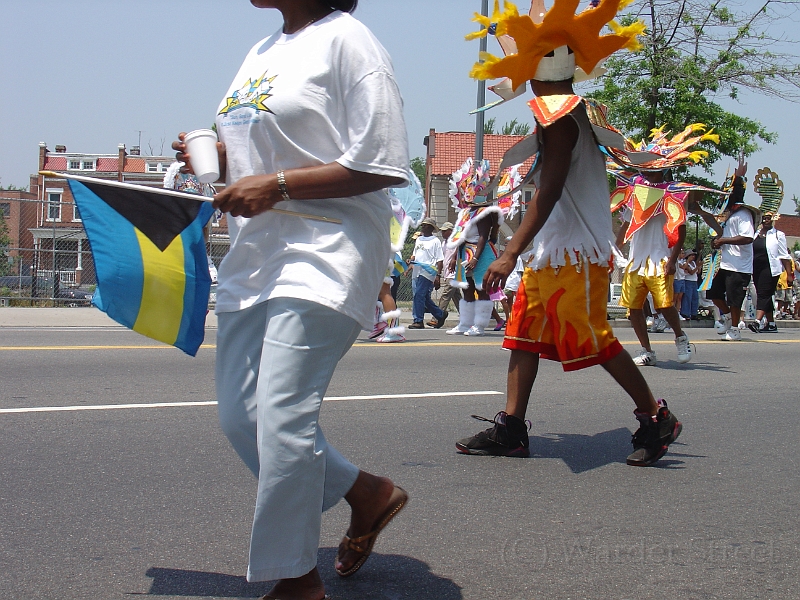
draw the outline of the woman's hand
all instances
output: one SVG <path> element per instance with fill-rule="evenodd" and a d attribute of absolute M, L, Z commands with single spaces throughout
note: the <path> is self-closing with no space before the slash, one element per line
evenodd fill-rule
<path fill-rule="evenodd" d="M 191 159 L 190 155 L 186 153 L 186 144 L 184 143 L 186 132 L 182 132 L 178 134 L 178 139 L 171 144 L 172 149 L 176 151 L 176 160 L 184 163 L 184 166 L 179 170 L 183 173 L 188 174 L 193 174 L 194 172 L 191 166 Z M 216 144 L 218 154 L 220 171 L 220 177 L 218 181 L 225 181 L 227 166 L 226 159 L 226 148 L 224 144 L 218 141 Z"/>
<path fill-rule="evenodd" d="M 495 290 L 502 289 L 505 284 L 508 277 L 514 269 L 516 265 L 516 257 L 508 251 L 492 262 L 488 268 L 483 280 L 483 289 L 490 293 Z"/>
<path fill-rule="evenodd" d="M 227 187 L 221 192 L 214 196 L 213 207 L 229 214 L 234 217 L 242 216 L 250 218 L 272 209 L 277 203 L 283 200 L 279 189 L 276 175 L 255 175 L 242 178 L 235 183 Z"/>

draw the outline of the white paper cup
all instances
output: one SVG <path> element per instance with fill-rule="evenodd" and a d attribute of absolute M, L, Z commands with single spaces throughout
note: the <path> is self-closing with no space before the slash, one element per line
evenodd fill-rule
<path fill-rule="evenodd" d="M 191 166 L 197 179 L 204 184 L 212 183 L 218 180 L 220 175 L 219 158 L 216 144 L 218 139 L 216 134 L 213 130 L 207 129 L 199 129 L 191 132 L 186 135 L 184 140 L 190 159 Z"/>

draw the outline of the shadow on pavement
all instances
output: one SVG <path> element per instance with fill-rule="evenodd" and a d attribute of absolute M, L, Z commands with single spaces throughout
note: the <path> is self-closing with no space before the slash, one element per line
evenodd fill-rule
<path fill-rule="evenodd" d="M 337 600 L 462 600 L 461 588 L 450 580 L 433 574 L 426 563 L 406 556 L 373 554 L 365 565 L 356 575 L 346 579 L 341 579 L 333 573 L 332 567 L 337 548 L 321 548 L 319 554 L 319 563 L 327 593 Z M 153 567 L 145 573 L 154 580 L 147 595 L 207 598 L 262 598 L 272 586 L 272 582 L 248 583 L 245 577 L 218 573 Z"/>
<path fill-rule="evenodd" d="M 632 451 L 631 440 L 631 431 L 625 427 L 592 435 L 555 433 L 542 436 L 530 436 L 530 446 L 531 458 L 550 458 L 561 459 L 575 474 L 584 472 L 614 463 L 625 463 L 628 454 Z M 676 464 L 683 464 L 678 461 L 672 461 L 671 466 L 675 469 Z"/>

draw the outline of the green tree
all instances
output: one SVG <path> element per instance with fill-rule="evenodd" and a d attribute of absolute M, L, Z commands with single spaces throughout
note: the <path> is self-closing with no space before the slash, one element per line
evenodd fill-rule
<path fill-rule="evenodd" d="M 496 133 L 495 127 L 496 121 L 496 117 L 488 118 L 484 123 L 484 135 L 491 135 Z"/>
<path fill-rule="evenodd" d="M 411 159 L 410 164 L 411 169 L 421 182 L 424 187 L 426 178 L 426 162 L 424 158 L 420 157 L 416 157 Z"/>
<path fill-rule="evenodd" d="M 800 216 L 800 200 L 794 193 L 791 200 L 795 205 L 795 214 Z"/>
<path fill-rule="evenodd" d="M 530 134 L 530 125 L 527 123 L 519 123 L 515 117 L 513 120 L 503 125 L 501 132 L 504 135 L 520 135 L 524 136 Z"/>
<path fill-rule="evenodd" d="M 726 0 L 637 0 L 620 20 L 626 24 L 640 18 L 646 22 L 648 28 L 642 39 L 643 49 L 637 53 L 619 53 L 604 63 L 609 72 L 589 95 L 607 104 L 611 122 L 626 134 L 638 140 L 648 136 L 653 128 L 666 125 L 666 129 L 676 133 L 689 124 L 699 122 L 714 128 L 721 138 L 718 147 L 708 142 L 709 157 L 703 166 L 707 170 L 723 156 L 750 155 L 758 149 L 759 142 L 774 143 L 778 135 L 767 130 L 759 121 L 737 115 L 724 109 L 716 100 L 725 96 L 737 100 L 741 88 L 789 100 L 800 98 L 800 69 L 793 54 L 781 51 L 792 41 L 775 32 L 784 18 L 795 17 L 800 11 L 800 4 L 795 0 L 764 0 L 758 10 L 746 14 L 729 7 L 734 2 Z"/>

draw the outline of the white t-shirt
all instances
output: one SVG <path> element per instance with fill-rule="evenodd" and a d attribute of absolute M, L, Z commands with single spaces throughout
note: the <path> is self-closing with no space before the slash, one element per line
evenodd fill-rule
<path fill-rule="evenodd" d="M 417 238 L 413 253 L 414 261 L 412 276 L 415 278 L 421 275 L 430 280 L 435 280 L 436 274 L 425 269 L 418 264 L 431 265 L 435 267 L 437 263 L 444 260 L 442 244 L 438 237 L 434 236 L 425 237 L 421 236 Z"/>
<path fill-rule="evenodd" d="M 721 248 L 721 255 L 720 268 L 729 271 L 744 273 L 752 273 L 753 253 L 752 244 L 737 245 L 725 244 Z M 722 237 L 727 238 L 743 236 L 754 238 L 753 218 L 750 211 L 743 208 L 730 215 L 724 226 Z"/>
<path fill-rule="evenodd" d="M 564 118 L 574 118 L 579 128 L 579 136 L 572 152 L 570 168 L 561 196 L 544 225 L 533 239 L 533 258 L 528 266 L 535 271 L 550 266 L 554 268 L 570 263 L 577 264 L 579 255 L 594 264 L 607 265 L 616 251 L 610 209 L 610 199 L 605 168 L 605 158 L 599 149 L 584 109 L 578 108 Z M 541 159 L 534 175 L 534 183 L 539 188 L 541 181 Z"/>
<path fill-rule="evenodd" d="M 660 276 L 664 274 L 664 262 L 668 260 L 671 254 L 664 228 L 667 216 L 662 213 L 651 218 L 639 229 L 634 233 L 629 243 L 629 259 L 627 272 L 632 272 L 644 276 Z M 629 222 L 631 218 L 630 210 L 626 209 L 623 215 L 623 219 Z"/>
<path fill-rule="evenodd" d="M 684 279 L 688 281 L 698 281 L 698 272 L 690 273 L 681 269 L 684 274 Z M 695 269 L 697 266 L 696 260 L 691 260 L 689 261 L 685 261 L 685 265 L 690 268 Z"/>
<path fill-rule="evenodd" d="M 347 13 L 336 12 L 290 36 L 280 31 L 256 44 L 246 57 L 217 113 L 216 123 L 220 138 L 227 146 L 227 184 L 232 184 L 243 177 L 336 162 L 352 170 L 407 179 L 408 148 L 401 96 L 395 82 L 390 57 L 367 28 Z M 341 225 L 276 214 L 270 211 L 252 218 L 228 218 L 232 247 L 220 266 L 216 312 L 237 311 L 275 297 L 292 297 L 319 303 L 355 319 L 366 329 L 373 328 L 374 304 L 390 257 L 389 228 L 392 206 L 385 190 L 353 197 L 280 202 L 277 208 L 341 219 Z"/>

